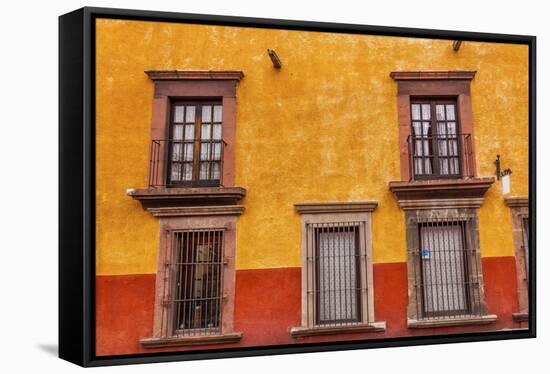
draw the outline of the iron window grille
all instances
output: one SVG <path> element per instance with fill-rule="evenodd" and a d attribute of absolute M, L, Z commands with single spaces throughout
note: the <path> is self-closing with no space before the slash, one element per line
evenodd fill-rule
<path fill-rule="evenodd" d="M 174 101 L 171 106 L 169 133 L 169 139 L 154 139 L 151 144 L 151 151 L 149 181 L 150 187 L 160 186 L 164 185 L 168 187 L 191 186 L 218 186 L 222 184 L 223 168 L 223 155 L 226 144 L 222 137 L 222 107 L 221 102 L 214 101 L 204 102 Z"/>
<path fill-rule="evenodd" d="M 217 335 L 221 334 L 222 306 L 224 300 L 223 291 L 224 251 L 224 229 L 172 230 L 170 237 L 172 250 L 165 265 L 168 276 L 164 278 L 165 286 L 168 291 L 165 298 L 162 318 L 163 324 L 161 328 L 163 336 L 188 336 Z"/>
<path fill-rule="evenodd" d="M 529 282 L 529 218 L 526 214 L 521 216 L 522 228 L 522 247 L 524 254 L 525 261 L 526 281 Z"/>
<path fill-rule="evenodd" d="M 307 232 L 306 281 L 307 285 L 306 298 L 307 327 L 334 327 L 360 324 L 370 321 L 368 305 L 366 267 L 367 260 L 365 247 L 366 239 L 365 222 L 355 222 L 317 223 L 307 223 L 306 228 Z"/>
<path fill-rule="evenodd" d="M 473 176 L 473 154 L 470 134 L 461 134 L 456 107 L 456 102 L 452 100 L 413 100 L 411 104 L 411 135 L 407 138 L 411 176 L 411 180 L 432 179 L 459 178 Z"/>
<path fill-rule="evenodd" d="M 413 275 L 415 286 L 416 315 L 423 320 L 434 320 L 482 316 L 486 314 L 483 304 L 480 257 L 472 236 L 472 231 L 476 226 L 475 217 L 460 217 L 458 218 L 441 218 L 417 219 L 417 240 L 418 246 L 412 249 L 410 253 L 414 256 Z"/>

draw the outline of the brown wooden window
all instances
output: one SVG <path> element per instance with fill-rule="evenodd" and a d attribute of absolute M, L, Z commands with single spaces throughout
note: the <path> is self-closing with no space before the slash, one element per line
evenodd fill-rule
<path fill-rule="evenodd" d="M 461 177 L 462 159 L 462 147 L 464 147 L 464 137 L 469 135 L 460 134 L 460 128 L 458 120 L 455 100 L 445 99 L 422 100 L 418 99 L 411 101 L 411 135 L 409 139 L 409 148 L 411 157 L 414 179 L 455 178 Z"/>
<path fill-rule="evenodd" d="M 168 157 L 167 186 L 215 186 L 220 185 L 222 170 L 222 163 L 224 142 L 222 138 L 222 103 L 217 101 L 191 102 L 174 101 L 172 105 L 170 125 L 170 137 L 168 141 Z"/>
<path fill-rule="evenodd" d="M 223 251 L 223 230 L 183 230 L 172 232 L 172 255 L 166 265 L 169 269 L 169 276 L 170 290 L 165 301 L 170 318 L 166 319 L 167 324 L 164 328 L 164 336 L 213 335 L 220 335 L 220 326 L 222 305 Z"/>

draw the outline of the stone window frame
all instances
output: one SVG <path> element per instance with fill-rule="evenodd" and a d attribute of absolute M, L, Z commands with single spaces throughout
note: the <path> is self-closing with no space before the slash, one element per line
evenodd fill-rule
<path fill-rule="evenodd" d="M 484 296 L 483 274 L 479 238 L 478 210 L 483 202 L 481 198 L 462 198 L 464 199 L 448 200 L 417 200 L 401 201 L 400 205 L 405 211 L 407 247 L 408 293 L 409 299 L 407 309 L 407 328 L 424 328 L 487 324 L 497 321 L 497 316 L 488 314 Z M 436 320 L 423 320 L 418 316 L 417 293 L 415 270 L 419 271 L 418 259 L 414 254 L 419 242 L 418 220 L 426 220 L 432 218 L 450 218 L 458 220 L 470 218 L 474 225 L 469 231 L 470 239 L 475 248 L 473 261 L 477 263 L 477 274 L 468 273 L 469 281 L 479 283 L 479 292 L 476 299 L 471 300 L 471 309 L 478 310 L 480 315 L 474 315 L 461 318 L 452 317 L 448 318 L 441 317 Z"/>
<path fill-rule="evenodd" d="M 151 140 L 169 138 L 171 101 L 192 99 L 197 100 L 221 99 L 223 109 L 222 114 L 222 138 L 225 143 L 223 150 L 222 178 L 224 186 L 233 186 L 235 175 L 235 149 L 234 145 L 236 132 L 236 87 L 238 83 L 244 76 L 243 71 L 229 70 L 216 71 L 212 70 L 146 70 L 146 74 L 154 83 L 154 93 L 151 123 Z M 159 146 L 160 166 L 156 179 L 166 182 L 165 167 L 167 161 L 165 157 L 167 153 L 164 144 Z"/>
<path fill-rule="evenodd" d="M 373 270 L 372 251 L 372 213 L 379 203 L 375 201 L 358 202 L 298 203 L 294 205 L 301 218 L 301 257 L 302 261 L 301 288 L 301 325 L 290 328 L 290 335 L 294 338 L 301 338 L 311 336 L 351 333 L 385 332 L 386 326 L 384 321 L 375 321 L 374 304 Z M 310 321 L 314 321 L 313 311 L 307 308 L 308 302 L 308 297 L 307 266 L 315 266 L 307 262 L 308 248 L 307 238 L 308 230 L 312 230 L 308 225 L 314 223 L 344 223 L 347 222 L 360 222 L 365 235 L 359 235 L 365 238 L 361 243 L 360 251 L 364 254 L 363 258 L 366 260 L 366 264 L 361 264 L 361 283 L 366 285 L 367 295 L 361 294 L 362 311 L 361 322 L 354 324 L 339 326 L 314 326 Z"/>
<path fill-rule="evenodd" d="M 459 126 L 461 132 L 471 134 L 471 174 L 477 177 L 474 137 L 473 116 L 470 89 L 470 84 L 477 71 L 455 70 L 445 70 L 443 71 L 395 71 L 390 73 L 390 77 L 397 82 L 397 101 L 400 159 L 400 173 L 402 181 L 409 181 L 411 176 L 407 139 L 412 134 L 411 125 L 411 98 L 446 98 L 451 97 L 456 99 Z M 463 171 L 466 157 L 461 157 Z"/>
<path fill-rule="evenodd" d="M 237 216 L 244 212 L 244 207 L 239 206 L 204 207 L 199 210 L 195 207 L 169 208 L 154 208 L 149 210 L 154 216 L 159 217 L 159 248 L 157 262 L 153 332 L 152 336 L 139 340 L 143 347 L 150 348 L 206 344 L 236 343 L 240 341 L 242 333 L 234 331 L 235 282 L 236 272 L 235 264 Z M 222 289 L 223 294 L 222 317 L 220 325 L 220 334 L 213 335 L 175 336 L 163 333 L 163 327 L 170 318 L 173 311 L 167 310 L 168 305 L 164 303 L 169 294 L 171 281 L 165 265 L 170 257 L 172 249 L 170 245 L 170 237 L 174 231 L 187 230 L 199 230 L 202 229 L 223 229 L 224 264 Z"/>
<path fill-rule="evenodd" d="M 512 233 L 514 246 L 516 269 L 516 274 L 518 301 L 519 310 L 511 315 L 516 322 L 526 322 L 529 318 L 529 288 L 528 284 L 529 280 L 527 275 L 526 266 L 526 259 L 524 233 L 524 227 L 523 218 L 529 218 L 529 198 L 520 196 L 509 196 L 504 198 L 505 203 L 510 209 L 512 224 Z"/>

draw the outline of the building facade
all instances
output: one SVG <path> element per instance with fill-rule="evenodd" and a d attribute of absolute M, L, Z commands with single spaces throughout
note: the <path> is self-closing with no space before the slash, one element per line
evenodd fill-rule
<path fill-rule="evenodd" d="M 96 355 L 106 355 L 285 344 L 520 329 L 528 326 L 528 284 L 528 45 L 466 42 L 457 47 L 445 40 L 99 19 L 96 24 Z M 503 169 L 511 169 L 509 192 L 495 173 L 497 154 Z"/>

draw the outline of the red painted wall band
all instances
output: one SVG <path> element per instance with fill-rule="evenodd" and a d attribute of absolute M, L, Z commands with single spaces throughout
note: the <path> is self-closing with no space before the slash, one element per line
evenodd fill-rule
<path fill-rule="evenodd" d="M 242 346 L 257 346 L 357 339 L 366 339 L 421 335 L 433 335 L 494 330 L 520 327 L 512 318 L 512 314 L 518 310 L 514 257 L 483 258 L 485 299 L 490 313 L 498 315 L 498 321 L 490 325 L 419 329 L 407 329 L 407 310 L 408 296 L 406 263 L 374 264 L 374 296 L 376 321 L 386 321 L 386 333 L 350 334 L 294 339 L 289 335 L 290 327 L 299 326 L 301 319 L 301 268 L 241 270 L 236 273 L 235 330 L 244 333 L 240 343 L 153 349 L 146 349 L 140 345 L 139 340 L 152 334 L 155 281 L 155 274 L 140 275 L 96 276 L 96 352 L 97 356 L 165 351 L 207 349 Z"/>

